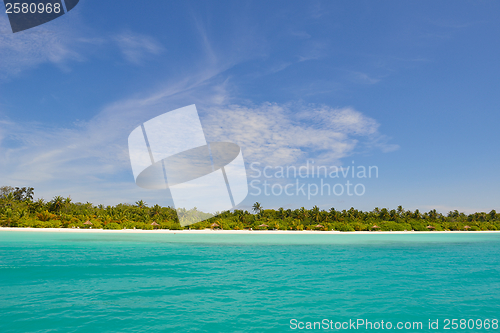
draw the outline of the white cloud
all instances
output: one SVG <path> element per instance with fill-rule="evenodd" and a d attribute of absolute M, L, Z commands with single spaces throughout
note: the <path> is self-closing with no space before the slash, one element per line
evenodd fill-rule
<path fill-rule="evenodd" d="M 149 55 L 155 55 L 159 54 L 163 51 L 163 47 L 153 38 L 145 35 L 129 32 L 124 32 L 113 37 L 113 39 L 117 44 L 127 61 L 137 64 L 139 64 Z"/>
<path fill-rule="evenodd" d="M 265 103 L 259 106 L 248 107 L 238 105 L 218 106 L 205 109 L 203 122 L 208 141 L 231 141 L 239 144 L 247 161 L 258 162 L 269 165 L 284 165 L 304 163 L 308 158 L 323 163 L 338 164 L 341 159 L 354 153 L 358 148 L 377 147 L 385 151 L 397 149 L 396 145 L 389 145 L 384 142 L 386 138 L 378 132 L 379 124 L 374 120 L 351 108 L 333 108 L 326 106 L 305 105 L 298 103 L 292 103 L 281 105 L 274 103 Z"/>
<path fill-rule="evenodd" d="M 167 205 L 172 203 L 168 201 L 168 192 L 148 191 L 141 189 L 134 184 L 128 153 L 127 140 L 130 133 L 136 126 L 151 118 L 168 111 L 196 102 L 191 96 L 207 96 L 195 89 L 218 73 L 215 68 L 201 73 L 197 76 L 183 82 L 177 83 L 143 98 L 118 101 L 103 108 L 99 114 L 86 122 L 80 122 L 76 125 L 64 128 L 36 123 L 16 123 L 7 119 L 0 119 L 0 184 L 19 186 L 32 186 L 39 190 L 44 197 L 49 199 L 55 195 L 67 193 L 79 194 L 78 200 L 88 200 L 105 204 L 115 204 L 119 202 L 133 202 L 138 199 L 138 195 L 150 202 L 157 202 Z M 223 100 L 224 91 L 223 85 L 209 90 L 215 101 Z"/>
<path fill-rule="evenodd" d="M 298 61 L 301 62 L 312 60 L 316 60 L 324 57 L 328 55 L 327 48 L 328 48 L 328 44 L 327 42 L 315 41 L 310 41 L 306 43 L 306 47 L 305 50 L 302 54 L 298 56 Z"/>
<path fill-rule="evenodd" d="M 352 82 L 356 83 L 365 84 L 374 84 L 380 82 L 380 79 L 377 79 L 369 76 L 368 74 L 360 72 L 351 72 L 350 74 L 350 78 Z"/>
<path fill-rule="evenodd" d="M 129 129 L 120 123 L 118 114 L 112 117 L 101 115 L 84 124 L 70 128 L 55 128 L 33 123 L 15 123 L 3 121 L 0 125 L 0 137 L 3 138 L 0 148 L 0 183 L 15 186 L 34 186 L 37 195 L 49 199 L 56 195 L 71 195 L 76 201 L 91 201 L 107 204 L 115 204 L 119 202 L 134 202 L 143 191 L 134 184 L 126 145 Z M 168 204 L 168 193 L 164 191 L 159 195 L 158 191 L 149 191 L 145 195 L 150 198 L 156 196 L 158 201 Z"/>
<path fill-rule="evenodd" d="M 65 29 L 62 29 L 62 24 L 55 22 L 51 23 L 50 28 L 44 27 L 37 27 L 37 31 L 27 30 L 13 34 L 6 15 L 0 15 L 0 59 L 0 78 L 5 78 L 9 76 L 14 75 L 25 69 L 35 67 L 40 64 L 48 62 L 59 65 L 68 60 L 80 60 L 83 58 L 73 49 L 71 39 Z"/>
<path fill-rule="evenodd" d="M 293 31 L 292 30 L 291 35 L 300 39 L 310 39 L 312 36 L 308 33 L 304 31 Z"/>
<path fill-rule="evenodd" d="M 142 99 L 133 99 L 115 103 L 104 108 L 101 113 L 89 121 L 70 128 L 55 128 L 33 123 L 15 123 L 8 121 L 0 121 L 0 183 L 17 186 L 31 186 L 42 190 L 43 197 L 50 198 L 57 194 L 77 194 L 86 198 L 75 196 L 74 200 L 87 200 L 109 204 L 125 201 L 134 202 L 140 196 L 148 201 L 169 204 L 167 191 L 146 191 L 135 186 L 128 156 L 127 138 L 131 131 L 139 124 L 159 114 L 196 102 L 192 95 L 200 96 L 201 92 L 191 94 L 186 92 L 186 87 L 177 87 Z M 284 104 L 266 103 L 258 106 L 224 105 L 205 105 L 197 103 L 208 142 L 231 141 L 241 146 L 247 164 L 255 161 L 268 165 L 302 164 L 308 159 L 313 159 L 319 164 L 341 165 L 341 159 L 350 155 L 363 147 L 381 147 L 372 143 L 383 137 L 378 131 L 378 122 L 351 108 L 335 108 L 295 103 Z M 219 89 L 212 89 L 209 94 L 218 93 Z"/>
<path fill-rule="evenodd" d="M 131 32 L 125 32 L 113 35 L 104 36 L 83 36 L 77 31 L 82 30 L 62 19 L 55 20 L 46 25 L 16 33 L 12 33 L 7 16 L 0 15 L 0 62 L 0 79 L 5 79 L 25 70 L 33 68 L 44 63 L 51 63 L 65 69 L 70 61 L 84 61 L 86 57 L 96 53 L 98 48 L 101 52 L 108 52 L 113 50 L 105 47 L 111 43 L 119 49 L 127 61 L 134 64 L 141 64 L 148 56 L 160 54 L 163 50 L 162 46 L 152 37 Z"/>
<path fill-rule="evenodd" d="M 267 103 L 256 106 L 229 104 L 231 100 L 224 84 L 215 85 L 211 80 L 235 64 L 252 57 L 259 56 L 261 39 L 240 38 L 247 32 L 238 33 L 224 52 L 213 49 L 205 29 L 201 24 L 200 31 L 205 48 L 205 59 L 199 63 L 194 75 L 189 75 L 173 84 L 141 98 L 118 101 L 104 107 L 98 115 L 88 121 L 72 127 L 59 128 L 33 123 L 16 123 L 6 120 L 0 121 L 0 184 L 19 186 L 32 186 L 47 199 L 55 195 L 74 194 L 74 199 L 104 203 L 133 202 L 140 196 L 150 202 L 167 200 L 168 193 L 142 190 L 134 184 L 128 155 L 127 140 L 129 133 L 141 123 L 164 112 L 196 103 L 209 141 L 233 141 L 241 146 L 247 162 L 256 161 L 276 165 L 300 163 L 309 158 L 334 164 L 363 147 L 378 147 L 385 151 L 395 148 L 386 144 L 386 138 L 378 132 L 378 122 L 351 108 L 335 108 L 294 103 L 285 104 Z M 109 52 L 108 45 L 119 49 L 126 60 L 139 65 L 149 57 L 163 52 L 163 47 L 153 38 L 131 32 L 96 37 L 79 35 L 77 27 L 66 27 L 67 22 L 61 19 L 33 30 L 13 34 L 4 15 L 0 20 L 0 76 L 9 76 L 44 63 L 51 63 L 61 66 L 70 61 L 83 61 L 87 55 L 102 51 Z M 322 58 L 325 54 L 325 44 L 312 42 L 298 61 Z"/>

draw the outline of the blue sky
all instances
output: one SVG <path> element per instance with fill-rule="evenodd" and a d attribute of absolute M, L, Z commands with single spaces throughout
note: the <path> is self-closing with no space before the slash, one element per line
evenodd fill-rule
<path fill-rule="evenodd" d="M 140 124 L 162 113 L 196 103 L 208 141 L 231 141 L 239 144 L 251 175 L 250 163 L 274 166 L 305 165 L 308 160 L 324 166 L 378 166 L 379 178 L 350 181 L 363 182 L 367 192 L 361 196 L 250 196 L 239 207 L 248 208 L 257 200 L 266 208 L 331 207 L 370 210 L 377 206 L 427 210 L 434 208 L 442 212 L 457 209 L 464 212 L 499 210 L 499 177 L 500 69 L 499 61 L 500 9 L 499 2 L 369 1 L 240 1 L 195 2 L 149 1 L 82 1 L 71 12 L 49 23 L 12 35 L 6 14 L 0 14 L 0 184 L 35 187 L 36 196 L 49 200 L 56 195 L 70 196 L 76 201 L 110 204 L 143 200 L 150 204 L 173 205 L 167 191 L 147 191 L 135 186 L 127 150 L 127 135 Z M 271 179 L 271 183 L 293 182 L 297 179 Z M 299 179 L 307 185 L 321 180 Z"/>

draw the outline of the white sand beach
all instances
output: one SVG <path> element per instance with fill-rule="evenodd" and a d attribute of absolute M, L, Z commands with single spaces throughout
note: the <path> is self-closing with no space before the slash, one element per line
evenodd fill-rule
<path fill-rule="evenodd" d="M 314 231 L 306 230 L 302 231 L 288 230 L 216 230 L 209 229 L 197 230 L 175 230 L 161 229 L 153 230 L 131 229 L 114 230 L 94 229 L 62 228 L 18 228 L 0 227 L 0 232 L 52 232 L 75 233 L 115 233 L 130 234 L 134 233 L 147 234 L 149 233 L 154 234 L 253 234 L 257 235 L 270 234 L 285 234 L 289 235 L 296 234 L 333 234 L 337 235 L 354 234 L 423 234 L 454 233 L 467 233 L 471 234 L 484 233 L 500 233 L 500 231 L 356 231 L 352 232 L 330 231 Z"/>

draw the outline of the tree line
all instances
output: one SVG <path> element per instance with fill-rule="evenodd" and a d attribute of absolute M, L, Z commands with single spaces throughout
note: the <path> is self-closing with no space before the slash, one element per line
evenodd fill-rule
<path fill-rule="evenodd" d="M 173 230 L 188 229 L 220 229 L 241 230 L 245 229 L 260 230 L 289 230 L 384 231 L 427 231 L 462 230 L 467 231 L 500 230 L 500 214 L 495 211 L 466 214 L 457 210 L 448 212 L 445 216 L 434 209 L 427 212 L 405 210 L 401 205 L 397 209 L 377 208 L 366 212 L 351 208 L 347 210 L 337 210 L 333 208 L 322 210 L 315 206 L 309 210 L 303 207 L 296 209 L 264 209 L 260 203 L 256 202 L 251 211 L 243 210 L 226 211 L 204 221 L 183 228 L 179 223 L 176 210 L 170 207 L 162 207 L 158 205 L 148 206 L 142 199 L 134 204 L 119 204 L 115 206 L 95 205 L 91 203 L 73 202 L 70 197 L 57 196 L 48 202 L 42 199 L 34 200 L 34 189 L 30 187 L 16 188 L 5 186 L 0 188 L 0 227 L 69 228 L 123 229 L 169 229 Z M 181 210 L 180 214 L 189 214 L 189 211 Z"/>

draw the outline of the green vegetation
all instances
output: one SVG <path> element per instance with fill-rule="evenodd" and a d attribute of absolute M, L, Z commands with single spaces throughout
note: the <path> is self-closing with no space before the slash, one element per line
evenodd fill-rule
<path fill-rule="evenodd" d="M 42 199 L 33 201 L 34 188 L 14 188 L 6 186 L 0 188 L 0 227 L 69 228 L 125 229 L 196 229 L 215 228 L 239 230 L 243 229 L 264 230 L 318 230 L 357 231 L 403 231 L 466 230 L 470 231 L 489 230 L 500 230 L 500 215 L 494 210 L 488 213 L 481 212 L 467 215 L 456 211 L 451 211 L 445 216 L 433 210 L 422 214 L 419 210 L 405 210 L 400 206 L 395 210 L 382 209 L 376 208 L 368 213 L 354 209 L 338 211 L 332 208 L 328 211 L 321 210 L 316 206 L 309 210 L 304 208 L 292 210 L 278 209 L 264 209 L 258 202 L 253 205 L 253 213 L 247 211 L 237 210 L 233 212 L 224 212 L 207 220 L 184 227 L 180 226 L 175 209 L 156 205 L 149 207 L 141 200 L 132 205 L 124 204 L 113 206 L 94 205 L 90 203 L 73 203 L 71 199 L 58 196 L 47 202 Z M 183 210 L 179 214 L 204 214 Z"/>

